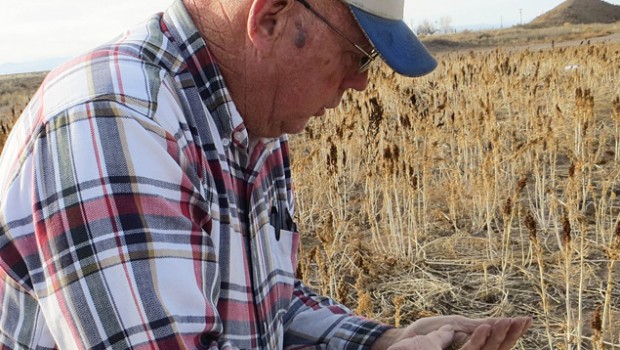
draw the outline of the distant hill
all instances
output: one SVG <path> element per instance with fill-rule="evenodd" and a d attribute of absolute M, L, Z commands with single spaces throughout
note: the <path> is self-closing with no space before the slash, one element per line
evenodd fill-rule
<path fill-rule="evenodd" d="M 22 62 L 18 63 L 8 63 L 0 64 L 0 75 L 5 75 L 25 73 L 32 72 L 39 72 L 48 71 L 65 62 L 70 58 L 67 57 L 57 57 L 59 58 L 42 59 L 42 60 Z"/>
<path fill-rule="evenodd" d="M 549 11 L 531 21 L 527 26 L 538 27 L 547 27 L 563 25 L 567 23 L 574 24 L 605 23 L 612 23 L 620 21 L 620 6 L 611 4 L 600 0 L 566 0 L 561 4 Z"/>

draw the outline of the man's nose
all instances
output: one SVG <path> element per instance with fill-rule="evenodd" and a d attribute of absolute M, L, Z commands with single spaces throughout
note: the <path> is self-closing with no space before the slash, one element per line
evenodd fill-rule
<path fill-rule="evenodd" d="M 353 89 L 359 91 L 365 90 L 368 84 L 368 71 L 361 73 L 355 71 L 345 76 L 342 81 L 340 87 L 344 92 L 344 90 Z"/>

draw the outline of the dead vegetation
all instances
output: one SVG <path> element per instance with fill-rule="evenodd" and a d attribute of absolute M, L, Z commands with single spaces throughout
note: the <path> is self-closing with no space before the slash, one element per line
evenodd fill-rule
<path fill-rule="evenodd" d="M 35 73 L 33 74 L 28 74 L 0 76 L 0 153 L 1 153 L 9 131 L 27 104 L 29 100 L 43 80 L 45 75 L 41 73 Z"/>
<path fill-rule="evenodd" d="M 535 51 L 500 48 L 493 50 L 445 52 L 439 55 L 440 67 L 429 77 L 407 80 L 384 70 L 374 72 L 373 82 L 365 93 L 346 95 L 341 107 L 323 118 L 314 120 L 305 133 L 292 138 L 297 191 L 298 221 L 305 237 L 299 270 L 306 282 L 368 316 L 399 325 L 429 315 L 457 313 L 477 317 L 505 315 L 532 315 L 536 322 L 519 349 L 620 349 L 620 270 L 617 263 L 620 253 L 619 203 L 620 179 L 620 44 L 585 44 L 578 46 Z"/>

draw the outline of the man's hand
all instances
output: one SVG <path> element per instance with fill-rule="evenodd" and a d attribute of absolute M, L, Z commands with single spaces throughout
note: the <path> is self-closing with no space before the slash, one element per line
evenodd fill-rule
<path fill-rule="evenodd" d="M 441 350 L 446 349 L 452 344 L 464 344 L 458 349 L 465 350 L 509 350 L 528 329 L 532 321 L 530 317 L 471 319 L 461 316 L 438 316 L 421 319 L 402 329 L 395 329 L 385 332 L 373 345 L 372 350 L 380 350 L 384 349 L 395 350 Z"/>
<path fill-rule="evenodd" d="M 388 347 L 387 350 L 409 350 L 407 349 L 416 350 L 442 350 L 447 348 L 454 340 L 455 333 L 451 326 L 444 326 L 439 329 L 428 333 L 428 334 L 405 338 Z M 373 350 L 375 349 L 373 345 Z"/>

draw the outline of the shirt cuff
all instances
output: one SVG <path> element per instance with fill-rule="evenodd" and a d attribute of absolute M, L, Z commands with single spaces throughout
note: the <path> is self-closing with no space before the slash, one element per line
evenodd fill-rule
<path fill-rule="evenodd" d="M 395 327 L 388 325 L 369 320 L 359 316 L 351 316 L 345 322 L 341 324 L 339 328 L 332 337 L 329 342 L 328 349 L 359 350 L 368 350 L 375 341 L 386 331 Z"/>

